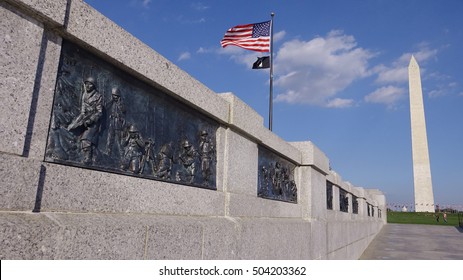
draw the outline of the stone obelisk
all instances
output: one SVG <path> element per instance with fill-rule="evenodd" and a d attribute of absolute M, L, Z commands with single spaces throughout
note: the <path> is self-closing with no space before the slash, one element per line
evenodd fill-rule
<path fill-rule="evenodd" d="M 429 155 L 426 128 L 420 72 L 419 66 L 413 55 L 408 68 L 409 78 L 410 110 L 411 122 L 412 148 L 413 166 L 414 182 L 415 212 L 435 212 L 434 202 Z"/>

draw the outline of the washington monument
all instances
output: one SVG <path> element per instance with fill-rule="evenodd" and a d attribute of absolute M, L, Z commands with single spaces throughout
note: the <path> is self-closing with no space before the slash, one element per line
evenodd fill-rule
<path fill-rule="evenodd" d="M 435 212 L 433 192 L 428 148 L 426 128 L 420 73 L 420 69 L 418 64 L 413 55 L 408 66 L 409 80 L 410 108 L 411 124 L 412 151 L 413 163 L 414 185 L 415 209 L 416 212 Z"/>

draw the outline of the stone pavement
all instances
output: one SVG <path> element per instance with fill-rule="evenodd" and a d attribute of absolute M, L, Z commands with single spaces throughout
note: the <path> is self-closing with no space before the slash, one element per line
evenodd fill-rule
<path fill-rule="evenodd" d="M 398 224 L 386 224 L 380 232 L 365 251 L 360 258 L 362 260 L 463 260 L 463 229 L 452 226 L 422 225 Z"/>

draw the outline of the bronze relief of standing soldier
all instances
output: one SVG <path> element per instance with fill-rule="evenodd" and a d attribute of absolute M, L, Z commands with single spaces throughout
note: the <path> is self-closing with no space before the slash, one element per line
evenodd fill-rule
<path fill-rule="evenodd" d="M 81 107 L 80 114 L 69 125 L 67 129 L 70 130 L 78 128 L 83 128 L 83 132 L 80 137 L 81 148 L 83 155 L 83 162 L 86 164 L 91 164 L 95 159 L 95 152 L 98 141 L 98 136 L 100 129 L 100 123 L 103 112 L 103 96 L 96 90 L 96 81 L 92 76 L 84 80 L 84 88 L 81 100 Z"/>
<path fill-rule="evenodd" d="M 125 123 L 124 114 L 125 116 L 125 109 L 122 102 L 121 97 L 121 93 L 119 88 L 112 88 L 112 99 L 106 108 L 109 112 L 109 120 L 108 133 L 106 147 L 106 154 L 111 157 L 113 150 L 114 146 L 116 150 L 118 158 L 123 156 L 123 150 L 121 144 L 122 138 L 122 134 Z"/>
<path fill-rule="evenodd" d="M 174 160 L 173 157 L 173 151 L 171 145 L 172 144 L 164 144 L 161 148 L 159 153 L 157 156 L 158 163 L 157 166 L 157 170 L 155 176 L 155 177 L 166 180 L 170 180 L 171 178 L 171 173 Z"/>
<path fill-rule="evenodd" d="M 211 163 L 213 159 L 215 152 L 213 144 L 210 140 L 208 136 L 208 132 L 206 130 L 202 130 L 200 134 L 199 153 L 201 164 L 201 172 L 204 182 L 203 181 L 204 186 L 209 184 L 209 179 L 212 173 L 211 167 Z"/>

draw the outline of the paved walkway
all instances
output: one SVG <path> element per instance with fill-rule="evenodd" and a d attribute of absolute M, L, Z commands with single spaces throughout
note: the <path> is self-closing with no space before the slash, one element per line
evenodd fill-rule
<path fill-rule="evenodd" d="M 459 260 L 463 260 L 463 229 L 451 226 L 423 225 L 395 224 L 386 224 L 359 259 L 368 260 Z"/>

